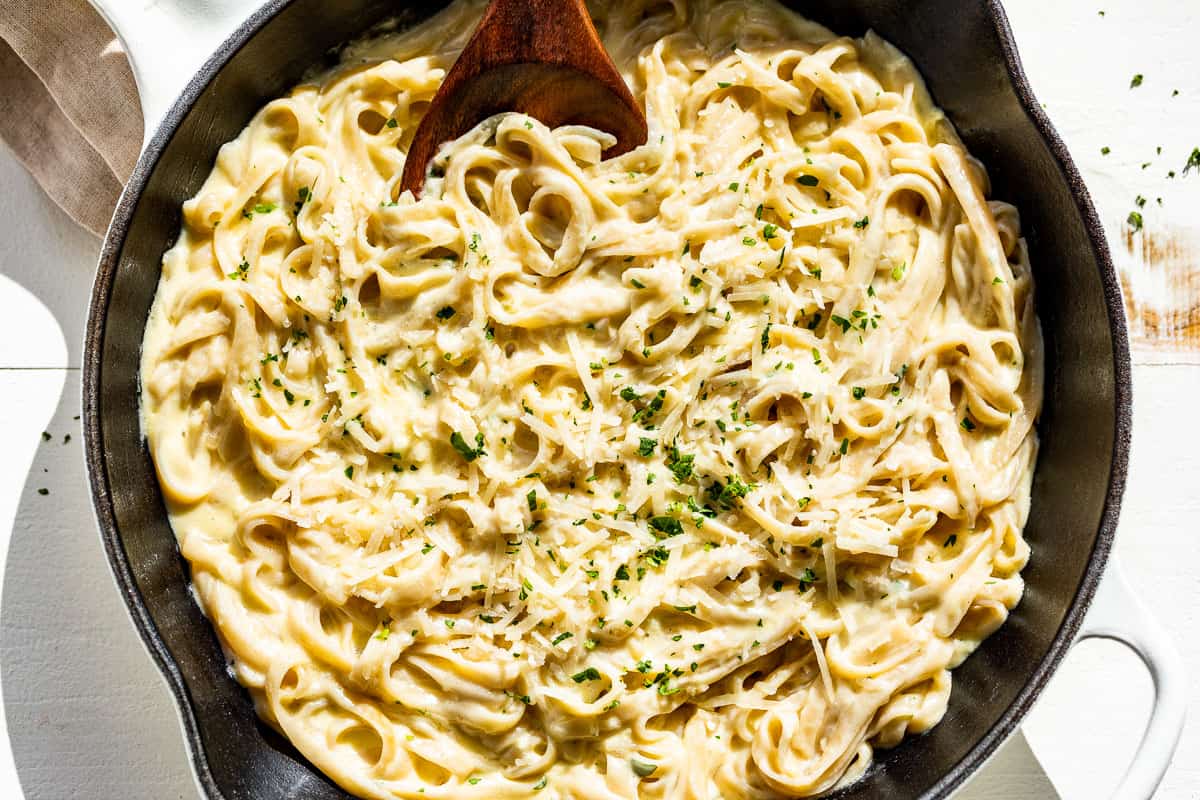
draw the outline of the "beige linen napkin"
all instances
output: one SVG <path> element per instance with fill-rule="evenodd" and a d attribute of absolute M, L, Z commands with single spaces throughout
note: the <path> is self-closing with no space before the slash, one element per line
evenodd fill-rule
<path fill-rule="evenodd" d="M 133 75 L 120 42 L 87 0 L 0 0 L 0 136 L 52 199 L 79 224 L 98 235 L 104 234 L 121 190 L 137 158 L 142 140 L 143 123 Z"/>

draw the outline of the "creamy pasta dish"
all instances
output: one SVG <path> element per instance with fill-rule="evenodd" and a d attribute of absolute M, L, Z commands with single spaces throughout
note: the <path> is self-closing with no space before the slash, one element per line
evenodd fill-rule
<path fill-rule="evenodd" d="M 1020 601 L 1043 364 L 1030 267 L 1015 208 L 990 199 L 987 176 L 931 101 L 910 61 L 878 37 L 841 38 L 768 0 L 677 0 L 670 4 L 615 3 L 594 9 L 603 40 L 648 115 L 650 140 L 625 156 L 601 160 L 612 136 L 583 126 L 553 129 L 517 112 L 494 117 L 438 152 L 420 200 L 397 189 L 413 131 L 482 11 L 481 1 L 457 2 L 426 23 L 350 46 L 340 66 L 268 104 L 221 153 L 201 191 L 185 204 L 179 241 L 166 255 L 142 357 L 144 424 L 178 540 L 201 604 L 262 717 L 343 788 L 364 798 L 752 798 L 813 796 L 861 776 L 876 750 L 928 729 L 945 714 L 954 669 Z"/>

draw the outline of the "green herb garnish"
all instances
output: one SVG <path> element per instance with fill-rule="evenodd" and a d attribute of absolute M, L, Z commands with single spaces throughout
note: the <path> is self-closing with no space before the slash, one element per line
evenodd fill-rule
<path fill-rule="evenodd" d="M 311 198 L 311 191 L 309 187 L 301 187 L 297 193 L 297 199 L 294 204 L 293 207 L 294 216 L 298 216 L 304 206 Z"/>
<path fill-rule="evenodd" d="M 672 446 L 668 449 L 666 464 L 673 474 L 677 482 L 682 483 L 692 476 L 694 465 L 694 455 L 689 454 L 685 455 L 681 454 L 676 446 Z"/>
<path fill-rule="evenodd" d="M 452 446 L 466 461 L 471 462 L 481 456 L 486 455 L 484 448 L 484 441 L 482 433 L 477 433 L 475 439 L 476 447 L 472 448 L 458 431 L 454 431 L 451 435 L 449 441 Z"/>
<path fill-rule="evenodd" d="M 648 523 L 649 527 L 657 538 L 664 538 L 676 536 L 682 534 L 683 530 L 681 522 L 674 517 L 662 515 L 650 517 Z"/>
<path fill-rule="evenodd" d="M 599 680 L 601 676 L 598 670 L 593 667 L 589 667 L 571 676 L 572 680 L 578 684 L 586 681 Z"/>

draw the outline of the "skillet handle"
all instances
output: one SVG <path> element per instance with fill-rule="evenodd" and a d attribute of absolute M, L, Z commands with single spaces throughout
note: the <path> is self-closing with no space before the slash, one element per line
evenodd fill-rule
<path fill-rule="evenodd" d="M 261 0 L 160 0 L 156 2 L 136 2 L 132 0 L 89 0 L 118 36 L 130 60 L 142 106 L 144 125 L 143 148 L 186 84 L 215 50 L 258 5 Z"/>
<path fill-rule="evenodd" d="M 1117 641 L 1132 649 L 1146 665 L 1152 677 L 1155 693 L 1150 719 L 1132 763 L 1112 796 L 1113 800 L 1151 800 L 1174 754 L 1184 723 L 1187 700 L 1187 682 L 1182 659 L 1166 632 L 1141 602 L 1128 584 L 1118 561 L 1112 559 L 1098 589 L 1077 641 L 1092 638 L 1102 638 Z"/>

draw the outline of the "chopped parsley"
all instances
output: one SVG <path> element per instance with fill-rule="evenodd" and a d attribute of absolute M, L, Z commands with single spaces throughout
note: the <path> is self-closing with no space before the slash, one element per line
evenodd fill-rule
<path fill-rule="evenodd" d="M 471 462 L 486 454 L 483 446 L 484 442 L 482 433 L 477 433 L 475 439 L 476 447 L 472 449 L 459 431 L 454 431 L 451 435 L 449 441 L 452 446 L 467 462 Z"/>
<path fill-rule="evenodd" d="M 310 200 L 312 196 L 310 188 L 306 186 L 299 189 L 297 193 L 297 199 L 293 205 L 293 215 L 298 216 L 306 203 Z"/>
<path fill-rule="evenodd" d="M 811 586 L 817 582 L 818 578 L 811 568 L 806 568 L 799 579 L 798 587 L 798 591 L 802 593 L 808 590 Z"/>
<path fill-rule="evenodd" d="M 230 272 L 227 277 L 233 280 L 246 280 L 250 266 L 247 259 L 243 259 L 234 272 Z"/>
<path fill-rule="evenodd" d="M 1200 147 L 1193 149 L 1187 161 L 1183 170 L 1183 175 L 1186 176 L 1194 169 L 1200 172 Z"/>
<path fill-rule="evenodd" d="M 587 681 L 599 680 L 601 676 L 598 670 L 593 667 L 589 667 L 571 676 L 573 681 L 578 684 Z"/>
<path fill-rule="evenodd" d="M 643 457 L 647 457 L 652 455 L 657 445 L 657 441 L 651 438 L 641 437 L 638 449 L 638 454 Z"/>
<path fill-rule="evenodd" d="M 682 483 L 692 476 L 694 467 L 694 455 L 691 454 L 683 455 L 676 446 L 672 445 L 668 450 L 666 464 L 673 474 L 677 482 Z"/>
<path fill-rule="evenodd" d="M 656 547 L 645 551 L 642 555 L 650 564 L 653 568 L 659 568 L 669 560 L 669 551 L 662 547 Z"/>
<path fill-rule="evenodd" d="M 746 484 L 736 475 L 731 475 L 723 485 L 719 480 L 707 488 L 707 495 L 723 509 L 729 509 L 733 507 L 736 501 L 746 496 L 753 487 L 753 484 Z"/>
<path fill-rule="evenodd" d="M 438 311 L 436 313 L 436 317 L 440 320 L 448 320 L 455 316 L 457 310 L 448 305 L 443 307 Z"/>
<path fill-rule="evenodd" d="M 1140 73 L 1133 75 L 1130 84 L 1130 89 L 1140 87 L 1143 83 L 1144 79 L 1144 75 Z"/>
<path fill-rule="evenodd" d="M 277 208 L 276 204 L 268 202 L 269 203 L 259 203 L 254 206 L 250 214 L 244 214 L 245 216 L 250 217 L 254 214 L 264 214 L 272 212 Z"/>
<path fill-rule="evenodd" d="M 631 420 L 636 421 L 648 422 L 662 409 L 664 400 L 666 395 L 666 390 L 659 390 L 646 406 L 634 413 Z M 623 389 L 621 397 L 625 398 L 625 392 Z"/>
<path fill-rule="evenodd" d="M 811 187 L 815 187 L 819 185 L 819 179 L 816 175 L 804 174 L 797 178 L 798 183 L 804 186 Z"/>
<path fill-rule="evenodd" d="M 664 538 L 676 536 L 682 534 L 683 530 L 681 522 L 677 519 L 673 517 L 664 515 L 658 515 L 650 518 L 648 522 L 649 527 L 657 538 Z"/>

